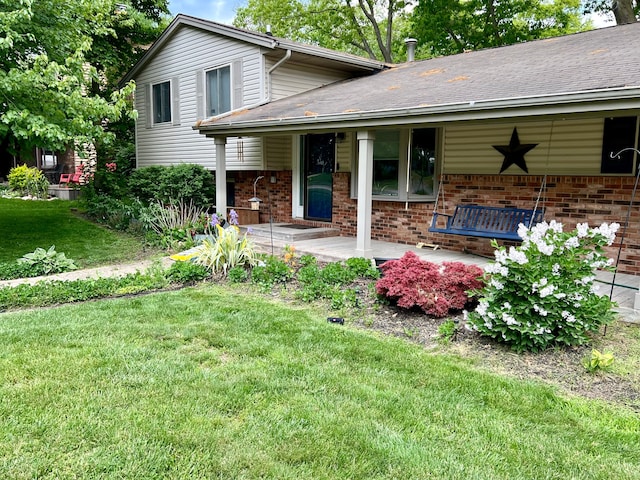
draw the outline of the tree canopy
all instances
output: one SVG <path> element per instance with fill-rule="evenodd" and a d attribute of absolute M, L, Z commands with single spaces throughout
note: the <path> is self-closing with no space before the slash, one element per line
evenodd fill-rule
<path fill-rule="evenodd" d="M 412 16 L 413 32 L 419 43 L 422 56 L 446 55 L 465 51 L 511 44 L 539 38 L 551 37 L 578 31 L 586 28 L 588 24 L 582 21 L 580 0 L 554 0 L 550 2 L 541 0 L 419 0 Z"/>
<path fill-rule="evenodd" d="M 0 143 L 4 151 L 17 151 L 21 148 L 37 146 L 53 150 L 63 150 L 74 142 L 81 143 L 102 140 L 109 136 L 104 127 L 106 123 L 134 116 L 130 100 L 134 85 L 130 84 L 121 89 L 115 88 L 118 77 L 135 62 L 141 46 L 158 35 L 163 16 L 167 11 L 166 0 L 139 0 L 126 4 L 112 0 L 0 0 Z"/>

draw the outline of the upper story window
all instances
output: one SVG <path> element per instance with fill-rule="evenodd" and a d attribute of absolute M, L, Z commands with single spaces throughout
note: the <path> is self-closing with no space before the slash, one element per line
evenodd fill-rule
<path fill-rule="evenodd" d="M 170 81 L 152 85 L 153 111 L 153 123 L 162 123 L 171 122 L 171 85 Z"/>
<path fill-rule="evenodd" d="M 229 111 L 232 109 L 231 103 L 231 70 L 230 66 L 226 66 L 212 70 L 206 72 L 206 96 L 207 112 L 208 116 L 216 116 Z"/>
<path fill-rule="evenodd" d="M 379 130 L 375 132 L 375 138 L 373 148 L 373 176 L 372 195 L 375 200 L 426 201 L 434 199 L 436 188 L 436 181 L 435 172 L 437 153 L 438 131 L 434 128 L 407 130 Z M 356 164 L 356 173 L 353 177 L 352 189 L 355 193 L 357 182 L 357 161 Z"/>
<path fill-rule="evenodd" d="M 602 155 L 601 168 L 601 173 L 612 174 L 633 174 L 637 156 L 635 150 L 627 150 L 617 155 L 615 155 L 625 149 L 634 149 L 638 147 L 638 121 L 637 117 L 616 117 L 612 118 L 605 118 L 604 123 Z"/>

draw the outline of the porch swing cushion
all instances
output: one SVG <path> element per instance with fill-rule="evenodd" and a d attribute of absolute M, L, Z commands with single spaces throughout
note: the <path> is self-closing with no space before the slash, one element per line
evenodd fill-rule
<path fill-rule="evenodd" d="M 452 215 L 434 212 L 429 232 L 491 238 L 518 241 L 522 241 L 517 233 L 520 223 L 531 226 L 543 221 L 543 211 L 509 207 L 494 207 L 475 205 L 458 205 Z M 445 227 L 438 227 L 438 216 L 447 217 Z"/>

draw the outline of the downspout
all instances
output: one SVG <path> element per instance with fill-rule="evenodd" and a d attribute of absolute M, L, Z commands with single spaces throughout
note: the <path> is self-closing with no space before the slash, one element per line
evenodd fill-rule
<path fill-rule="evenodd" d="M 285 55 L 275 64 L 269 69 L 267 73 L 268 79 L 268 94 L 266 99 L 266 103 L 271 102 L 272 98 L 272 73 L 278 68 L 288 61 L 292 57 L 292 53 L 291 49 L 287 49 Z"/>

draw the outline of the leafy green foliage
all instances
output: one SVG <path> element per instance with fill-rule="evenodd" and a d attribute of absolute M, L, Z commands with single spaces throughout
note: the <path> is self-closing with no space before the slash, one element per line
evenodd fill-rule
<path fill-rule="evenodd" d="M 441 342 L 446 343 L 451 342 L 454 338 L 457 332 L 457 327 L 456 322 L 452 319 L 447 319 L 438 326 L 438 332 Z"/>
<path fill-rule="evenodd" d="M 26 254 L 16 262 L 22 265 L 26 265 L 31 271 L 31 276 L 46 275 L 65 272 L 77 269 L 74 261 L 66 257 L 64 253 L 55 251 L 55 246 L 51 246 L 48 250 L 41 248 L 37 248 L 34 252 Z"/>
<path fill-rule="evenodd" d="M 426 0 L 418 3 L 411 16 L 413 36 L 417 37 L 419 46 L 418 55 L 424 57 L 447 55 L 485 48 L 512 44 L 534 39 L 551 37 L 575 32 L 588 28 L 588 24 L 583 23 L 581 17 L 581 6 L 579 0 L 556 0 L 549 2 L 530 0 L 519 2 L 496 2 L 481 0 L 462 2 L 451 0 Z"/>
<path fill-rule="evenodd" d="M 172 264 L 166 273 L 166 277 L 171 283 L 188 284 L 193 284 L 203 280 L 210 276 L 210 272 L 208 268 L 190 261 L 179 261 Z"/>
<path fill-rule="evenodd" d="M 8 280 L 20 278 L 25 278 L 33 276 L 37 276 L 40 275 L 33 270 L 29 264 L 15 262 L 6 262 L 0 263 L 0 280 Z"/>
<path fill-rule="evenodd" d="M 614 360 L 614 356 L 611 352 L 606 352 L 602 353 L 596 349 L 593 349 L 589 358 L 584 359 L 583 364 L 586 370 L 592 373 L 599 371 L 606 370 L 613 364 Z"/>
<path fill-rule="evenodd" d="M 111 196 L 99 194 L 92 189 L 87 189 L 83 194 L 81 201 L 85 211 L 89 218 L 98 223 L 103 224 L 113 229 L 122 231 L 141 232 L 143 225 L 139 220 L 143 213 L 145 207 L 140 201 L 127 198 L 123 199 L 115 198 Z"/>
<path fill-rule="evenodd" d="M 144 167 L 133 171 L 130 176 L 128 184 L 130 195 L 139 199 L 143 202 L 148 204 L 159 201 L 165 203 L 174 203 L 179 201 L 190 202 L 199 207 L 209 207 L 215 199 L 215 184 L 213 175 L 203 167 L 195 164 L 181 164 L 167 167 L 159 166 Z"/>
<path fill-rule="evenodd" d="M 41 281 L 34 285 L 22 284 L 12 287 L 0 288 L 0 311 L 20 308 L 37 307 L 84 301 L 112 296 L 125 295 L 164 288 L 168 285 L 168 281 L 163 275 L 155 273 L 138 273 L 119 278 L 109 278 L 87 279 L 68 281 Z"/>
<path fill-rule="evenodd" d="M 244 235 L 240 235 L 240 231 L 238 227 L 234 225 L 224 228 L 219 225 L 215 225 L 217 232 L 215 242 L 207 239 L 198 247 L 198 253 L 195 261 L 199 264 L 207 267 L 214 273 L 221 273 L 225 276 L 230 268 L 239 266 L 252 267 L 257 263 L 257 256 L 253 242 Z"/>
<path fill-rule="evenodd" d="M 97 36 L 113 35 L 114 3 L 79 0 L 73 2 L 4 0 L 2 5 L 0 53 L 0 87 L 4 100 L 0 104 L 0 138 L 15 153 L 30 146 L 39 146 L 54 150 L 63 150 L 76 141 L 79 145 L 113 137 L 102 128 L 103 122 L 114 121 L 126 116 L 135 117 L 130 101 L 135 85 L 129 84 L 119 89 L 96 94 L 94 86 L 102 84 L 104 70 L 99 66 L 88 62 L 93 40 Z"/>
<path fill-rule="evenodd" d="M 249 277 L 249 273 L 247 269 L 241 266 L 236 266 L 229 269 L 227 277 L 231 283 L 242 283 L 247 281 Z"/>
<path fill-rule="evenodd" d="M 580 224 L 572 232 L 564 232 L 562 224 L 552 221 L 538 224 L 529 230 L 523 224 L 518 232 L 523 241 L 520 247 L 498 248 L 496 242 L 495 262 L 486 268 L 487 280 L 486 286 L 478 293 L 480 298 L 476 311 L 470 314 L 468 320 L 472 328 L 482 334 L 508 344 L 516 351 L 539 351 L 554 345 L 581 345 L 589 342 L 591 334 L 614 319 L 613 303 L 608 296 L 599 294 L 594 284 L 596 269 L 610 269 L 612 259 L 607 259 L 603 247 L 613 243 L 619 224 L 604 224 L 596 228 L 590 228 L 586 223 Z"/>
<path fill-rule="evenodd" d="M 17 167 L 12 168 L 9 173 L 8 178 L 9 187 L 20 195 L 27 195 L 39 198 L 47 198 L 49 184 L 42 171 L 34 167 L 27 167 L 25 164 Z"/>
<path fill-rule="evenodd" d="M 264 289 L 270 289 L 276 284 L 283 284 L 293 278 L 294 271 L 288 263 L 281 259 L 275 256 L 267 256 L 265 260 L 254 267 L 251 272 L 251 282 L 258 285 Z"/>

